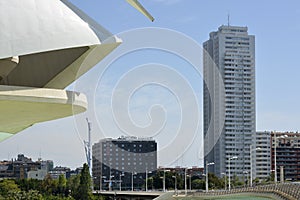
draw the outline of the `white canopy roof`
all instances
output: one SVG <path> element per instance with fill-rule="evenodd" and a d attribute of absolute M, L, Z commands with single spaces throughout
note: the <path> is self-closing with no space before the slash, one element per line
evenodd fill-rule
<path fill-rule="evenodd" d="M 0 59 L 6 58 L 14 56 L 18 56 L 42 52 L 75 47 L 88 46 L 100 44 L 108 38 L 112 36 L 109 32 L 102 27 L 93 27 L 94 29 L 88 24 L 93 21 L 73 6 L 68 1 L 53 0 L 2 0 L 0 3 L 0 25 L 1 29 L 0 34 Z M 75 12 L 82 13 L 80 18 Z M 81 18 L 86 17 L 85 20 Z"/>
<path fill-rule="evenodd" d="M 37 87 L 64 88 L 95 65 L 120 44 L 121 40 L 114 36 L 101 26 L 69 2 L 65 0 L 2 0 L 0 3 L 0 25 L 1 29 L 0 34 L 0 75 L 2 80 L 0 84 L 6 85 Z M 12 57 L 18 58 L 16 63 L 7 65 L 7 60 L 11 60 Z"/>
<path fill-rule="evenodd" d="M 67 86 L 95 65 L 116 48 L 122 41 L 114 36 L 93 20 L 69 2 L 65 0 L 0 0 L 0 7 L 0 109 L 1 113 L 0 122 L 0 141 L 10 135 L 1 132 L 14 134 L 36 123 L 61 118 L 86 111 L 87 103 L 84 95 L 78 93 L 61 90 Z"/>

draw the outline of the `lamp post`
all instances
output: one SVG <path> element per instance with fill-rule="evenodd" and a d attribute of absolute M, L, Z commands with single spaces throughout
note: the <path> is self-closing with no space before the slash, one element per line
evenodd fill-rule
<path fill-rule="evenodd" d="M 208 166 L 216 164 L 213 162 L 210 163 L 206 163 L 206 182 L 205 180 L 206 186 L 206 192 L 208 192 Z"/>
<path fill-rule="evenodd" d="M 187 196 L 187 182 L 186 177 L 187 173 L 186 175 L 187 168 L 186 167 L 184 172 L 185 182 L 185 196 Z"/>
<path fill-rule="evenodd" d="M 192 175 L 190 173 L 189 177 L 190 181 L 189 183 L 190 185 L 189 184 L 190 188 L 189 188 L 191 192 L 192 188 L 191 181 Z"/>
<path fill-rule="evenodd" d="M 176 196 L 177 192 L 177 179 L 176 175 L 171 177 L 175 179 L 174 187 L 175 193 Z"/>
<path fill-rule="evenodd" d="M 231 169 L 230 165 L 230 161 L 234 159 L 235 159 L 239 158 L 236 156 L 232 156 L 234 157 L 230 157 L 229 160 L 229 168 L 228 172 L 229 176 L 229 187 L 228 185 L 229 192 L 231 189 L 231 180 L 230 167 Z"/>
<path fill-rule="evenodd" d="M 124 174 L 120 174 L 120 183 L 119 186 L 120 186 L 119 190 L 122 191 L 122 178 L 121 177 L 125 175 Z"/>
<path fill-rule="evenodd" d="M 132 180 L 131 181 L 132 187 L 131 185 L 131 190 L 134 191 L 134 174 L 136 174 L 136 172 L 132 172 L 131 177 Z"/>
<path fill-rule="evenodd" d="M 252 161 L 253 163 L 252 158 L 252 152 L 255 151 L 259 150 L 262 148 L 258 147 L 254 149 L 252 149 L 252 145 L 250 145 L 250 187 L 252 187 L 253 183 L 253 178 L 252 165 L 253 165 Z"/>
<path fill-rule="evenodd" d="M 163 169 L 165 170 L 162 172 L 164 172 L 163 177 L 163 192 L 166 192 L 165 183 L 166 182 L 165 179 L 165 173 L 170 171 L 171 170 L 167 170 Z"/>
<path fill-rule="evenodd" d="M 224 188 L 226 192 L 226 186 L 227 188 L 226 181 L 226 173 L 222 173 L 220 174 L 224 175 L 224 183 L 225 185 Z"/>
<path fill-rule="evenodd" d="M 145 191 L 148 192 L 148 173 L 151 173 L 153 172 L 151 171 L 148 172 L 148 170 L 146 167 L 146 177 L 145 184 L 146 182 L 145 186 L 145 188 L 146 186 Z"/>

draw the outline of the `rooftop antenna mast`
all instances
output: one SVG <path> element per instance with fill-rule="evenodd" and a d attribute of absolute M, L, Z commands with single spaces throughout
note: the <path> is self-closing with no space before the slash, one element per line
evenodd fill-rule
<path fill-rule="evenodd" d="M 227 18 L 228 22 L 228 26 L 230 26 L 230 13 L 228 13 Z"/>
<path fill-rule="evenodd" d="M 86 119 L 88 126 L 88 141 L 85 141 L 84 139 L 84 145 L 86 157 L 88 166 L 89 166 L 89 170 L 91 174 L 91 121 L 90 123 L 87 117 Z"/>

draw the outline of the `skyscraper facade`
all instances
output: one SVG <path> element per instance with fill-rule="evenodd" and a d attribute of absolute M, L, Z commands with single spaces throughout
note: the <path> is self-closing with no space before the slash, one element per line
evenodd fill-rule
<path fill-rule="evenodd" d="M 204 106 L 204 118 L 205 162 L 214 162 L 215 164 L 209 167 L 209 170 L 219 176 L 225 173 L 229 176 L 229 166 L 231 176 L 235 175 L 239 177 L 247 177 L 246 174 L 250 172 L 250 146 L 255 135 L 256 126 L 255 109 L 255 37 L 248 34 L 248 27 L 243 27 L 221 25 L 216 32 L 211 32 L 209 40 L 203 43 L 204 52 L 203 50 L 204 98 L 203 104 Z"/>

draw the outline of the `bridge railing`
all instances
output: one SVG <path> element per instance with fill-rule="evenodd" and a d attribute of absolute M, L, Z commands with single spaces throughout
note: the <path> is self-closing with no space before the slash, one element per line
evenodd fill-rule
<path fill-rule="evenodd" d="M 290 183 L 286 183 L 284 184 L 280 184 L 274 185 L 276 184 L 269 185 L 257 186 L 253 187 L 249 187 L 233 189 L 231 191 L 225 190 L 209 191 L 208 193 L 204 192 L 198 192 L 190 193 L 190 195 L 195 196 L 203 196 L 210 195 L 210 196 L 235 194 L 240 193 L 271 193 L 280 197 L 283 199 L 290 200 L 299 200 L 300 198 L 300 184 Z"/>

